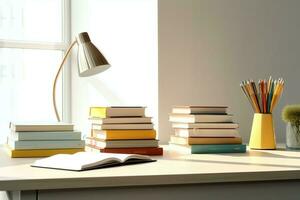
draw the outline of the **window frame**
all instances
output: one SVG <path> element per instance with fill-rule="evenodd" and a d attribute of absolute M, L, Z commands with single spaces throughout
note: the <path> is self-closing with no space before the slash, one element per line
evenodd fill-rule
<path fill-rule="evenodd" d="M 0 48 L 28 49 L 49 50 L 58 50 L 62 51 L 63 55 L 65 55 L 67 49 L 70 44 L 71 40 L 71 0 L 61 0 L 62 6 L 62 42 L 35 42 L 18 40 L 14 40 L 0 39 Z M 60 101 L 62 101 L 62 111 L 60 112 L 62 121 L 69 122 L 71 121 L 71 60 L 69 57 L 65 63 L 61 74 L 62 80 L 62 92 Z M 52 67 L 58 67 L 57 65 Z M 50 92 L 52 88 L 48 90 Z M 53 79 L 54 81 L 54 76 Z"/>

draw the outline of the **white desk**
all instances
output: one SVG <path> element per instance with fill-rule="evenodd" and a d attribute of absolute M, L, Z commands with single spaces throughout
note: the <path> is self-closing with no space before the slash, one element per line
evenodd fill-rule
<path fill-rule="evenodd" d="M 218 196 L 223 199 L 230 198 L 230 200 L 239 199 L 243 198 L 243 200 L 255 198 L 258 199 L 292 199 L 293 195 L 298 200 L 300 185 L 300 152 L 294 152 L 282 150 L 270 151 L 250 151 L 245 154 L 199 154 L 189 155 L 173 151 L 165 146 L 164 156 L 157 157 L 157 162 L 109 168 L 80 172 L 35 168 L 28 166 L 36 159 L 10 159 L 1 147 L 0 152 L 0 190 L 7 191 L 11 199 L 32 200 L 38 198 L 39 200 L 56 199 L 85 199 L 89 200 L 100 199 L 99 194 L 104 199 L 134 199 L 143 198 L 143 200 L 152 199 L 172 199 L 195 198 L 215 199 Z"/>

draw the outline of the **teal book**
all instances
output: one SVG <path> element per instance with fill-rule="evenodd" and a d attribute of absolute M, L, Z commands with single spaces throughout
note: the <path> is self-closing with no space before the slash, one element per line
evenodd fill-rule
<path fill-rule="evenodd" d="M 35 149 L 65 149 L 74 148 L 72 149 L 79 148 L 84 148 L 85 142 L 84 140 L 57 140 L 41 141 L 43 140 L 37 141 L 15 141 L 14 139 L 10 138 L 8 140 L 8 145 L 9 145 L 11 149 L 16 150 Z"/>
<path fill-rule="evenodd" d="M 35 131 L 33 132 L 25 131 L 23 132 L 12 132 L 11 135 L 15 141 L 16 141 L 41 140 L 43 141 L 48 140 L 81 140 L 81 132 L 77 131 L 59 131 L 41 132 Z"/>
<path fill-rule="evenodd" d="M 245 153 L 246 151 L 246 145 L 244 144 L 219 144 L 215 145 L 191 145 L 191 153 L 194 154 L 200 154 L 217 153 Z"/>

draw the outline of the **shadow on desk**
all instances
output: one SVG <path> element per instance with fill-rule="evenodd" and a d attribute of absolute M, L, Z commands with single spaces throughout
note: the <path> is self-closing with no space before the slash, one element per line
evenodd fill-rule
<path fill-rule="evenodd" d="M 292 159 L 300 159 L 300 150 L 299 152 L 295 151 L 290 151 L 291 153 L 295 153 L 294 152 L 298 154 L 297 156 L 293 155 L 285 155 L 279 153 L 282 152 L 286 152 L 285 149 L 278 149 L 276 150 L 271 150 L 275 152 L 274 153 L 270 152 L 263 151 L 257 150 L 249 150 L 244 154 L 238 154 L 233 156 L 243 157 L 242 156 L 244 157 L 245 155 L 251 157 L 264 157 L 275 158 Z M 232 153 L 231 155 L 227 154 L 230 156 L 232 156 Z M 279 150 L 281 151 L 276 151 Z"/>
<path fill-rule="evenodd" d="M 35 160 L 40 159 L 42 158 L 11 158 L 7 156 L 8 157 L 3 158 L 3 157 L 1 158 L 0 156 L 0 171 L 1 169 L 1 168 L 10 166 L 14 166 L 28 164 L 28 165 L 33 163 Z"/>
<path fill-rule="evenodd" d="M 165 160 L 180 162 L 189 162 L 202 163 L 217 164 L 221 164 L 238 165 L 256 166 L 272 167 L 287 168 L 300 169 L 300 166 L 291 165 L 277 164 L 272 164 L 262 163 L 256 162 L 252 160 L 251 162 L 245 162 L 233 161 L 215 160 L 196 159 L 183 159 L 185 160 L 179 159 L 167 159 Z"/>

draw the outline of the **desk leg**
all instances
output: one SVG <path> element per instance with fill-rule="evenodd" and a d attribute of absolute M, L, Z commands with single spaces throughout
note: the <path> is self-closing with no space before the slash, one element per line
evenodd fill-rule
<path fill-rule="evenodd" d="M 4 200 L 8 199 L 6 200 L 37 200 L 38 198 L 38 192 L 33 190 L 34 191 L 6 191 L 6 199 Z"/>

